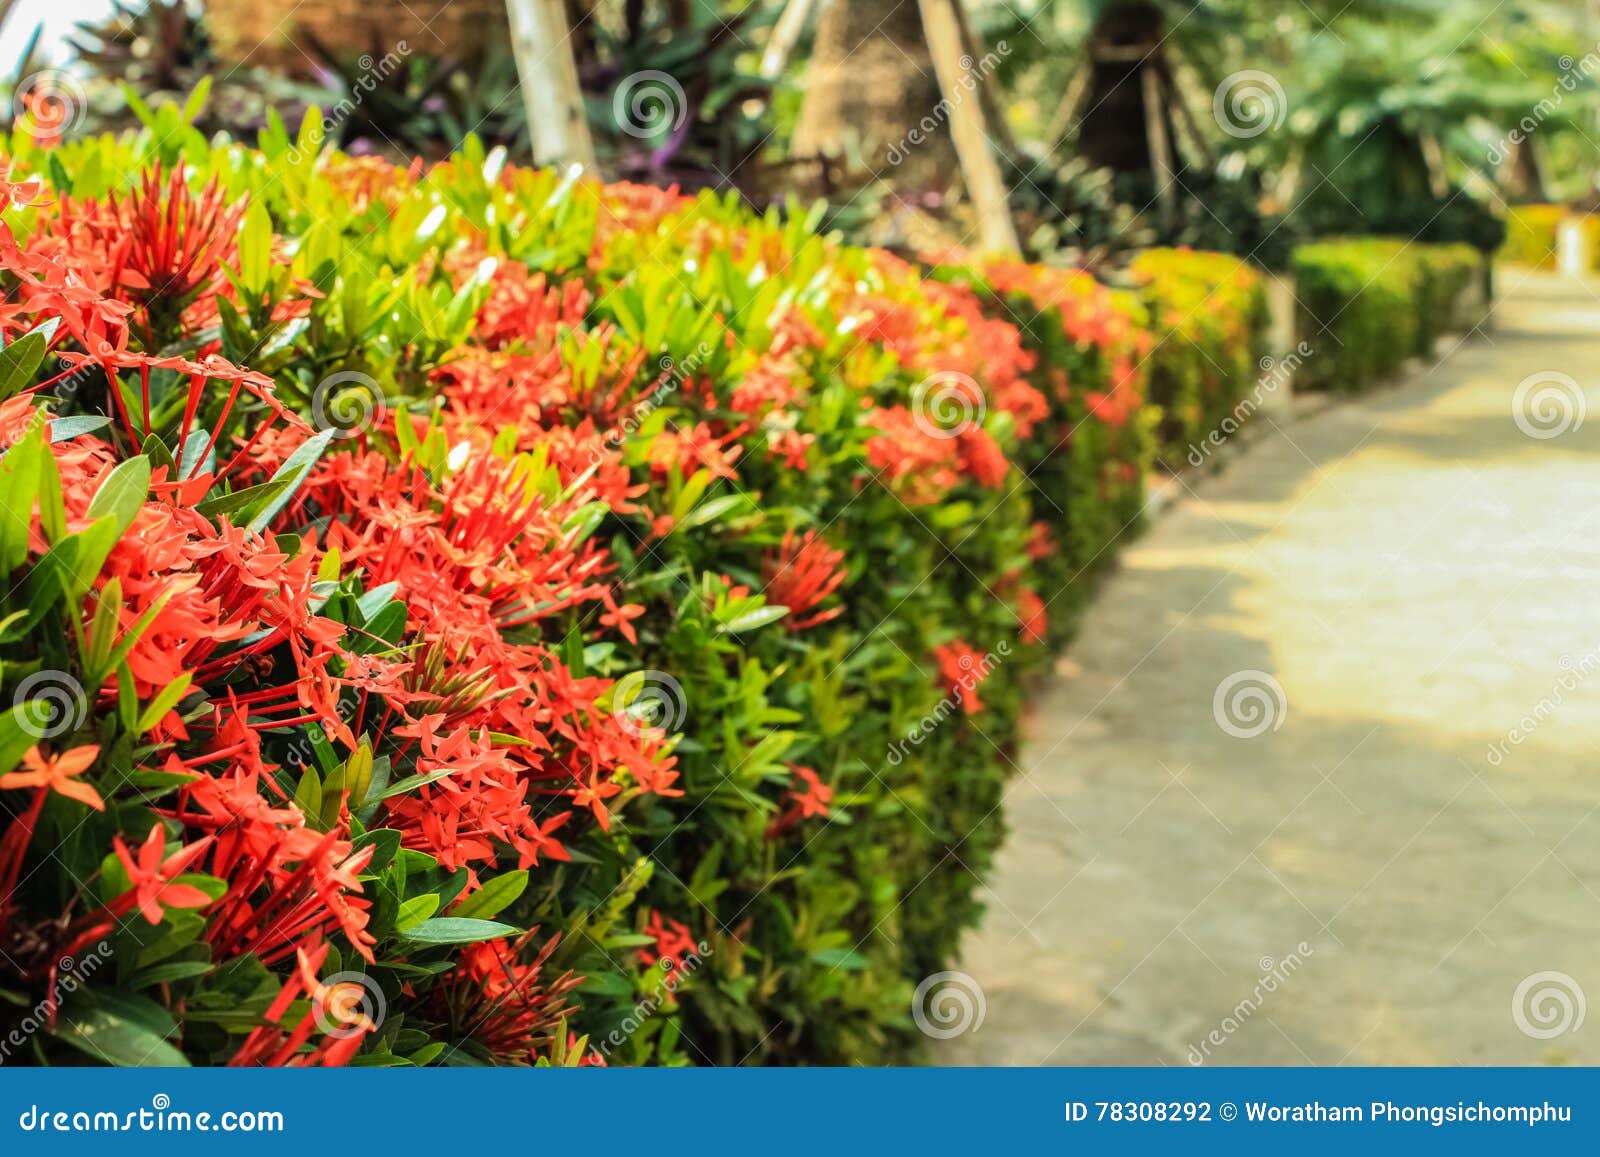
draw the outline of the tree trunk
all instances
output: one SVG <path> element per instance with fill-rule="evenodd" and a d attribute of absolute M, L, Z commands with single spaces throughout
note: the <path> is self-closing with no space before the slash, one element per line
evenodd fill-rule
<path fill-rule="evenodd" d="M 1103 10 L 1090 35 L 1087 68 L 1092 71 L 1078 129 L 1076 152 L 1095 166 L 1108 168 L 1117 173 L 1151 173 L 1158 159 L 1152 155 L 1151 140 L 1157 134 L 1169 142 L 1174 138 L 1168 110 L 1156 98 L 1157 107 L 1151 110 L 1146 103 L 1160 92 L 1143 82 L 1144 72 L 1156 68 L 1163 38 L 1163 16 L 1155 5 L 1139 1 L 1113 5 Z"/>
<path fill-rule="evenodd" d="M 872 0 L 831 0 L 818 16 L 815 46 L 808 72 L 806 91 L 791 147 L 795 157 L 845 157 L 849 167 L 866 166 L 860 177 L 882 176 L 903 192 L 943 190 L 958 182 L 958 168 L 946 110 L 940 108 L 941 92 L 925 37 L 918 3 L 907 0 L 892 7 Z"/>

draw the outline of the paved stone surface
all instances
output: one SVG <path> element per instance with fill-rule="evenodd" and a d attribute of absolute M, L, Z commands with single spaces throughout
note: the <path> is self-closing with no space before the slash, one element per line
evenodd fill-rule
<path fill-rule="evenodd" d="M 936 1058 L 950 1064 L 1600 1064 L 1600 1007 L 1577 1025 L 1580 991 L 1600 997 L 1600 287 L 1509 271 L 1487 335 L 1443 346 L 1438 364 L 1401 384 L 1295 421 L 1279 412 L 1258 441 L 1216 475 L 1193 480 L 1104 585 L 1080 637 L 1036 705 L 1027 749 L 1005 806 L 1012 833 L 987 892 L 991 912 L 959 965 L 983 987 L 987 1012 L 979 1029 L 937 1044 Z M 1578 383 L 1589 419 L 1560 437 L 1531 438 L 1512 416 L 1518 383 L 1539 371 L 1565 373 Z M 1282 688 L 1282 707 L 1257 674 L 1268 716 L 1251 716 L 1247 680 L 1227 721 L 1240 738 L 1219 726 L 1213 692 L 1238 672 L 1263 672 Z M 1530 428 L 1563 414 L 1555 393 L 1527 406 Z"/>

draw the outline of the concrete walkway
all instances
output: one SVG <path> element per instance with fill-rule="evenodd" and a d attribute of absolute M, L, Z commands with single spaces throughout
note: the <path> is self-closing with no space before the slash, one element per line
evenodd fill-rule
<path fill-rule="evenodd" d="M 1600 1064 L 1600 1006 L 1578 1023 L 1600 984 L 1600 287 L 1505 270 L 1491 330 L 1464 345 L 1447 338 L 1438 365 L 1404 383 L 1296 420 L 1282 413 L 1219 475 L 1193 480 L 1104 585 L 1078 640 L 1036 706 L 1029 741 L 1005 806 L 1011 833 L 986 893 L 990 916 L 959 965 L 983 990 L 982 1025 L 934 1046 L 936 1059 L 953 1064 Z M 1540 371 L 1571 375 L 1583 401 L 1555 377 L 1525 390 L 1522 425 L 1512 412 L 1519 382 Z M 1589 420 L 1557 437 L 1530 436 L 1574 418 L 1585 404 Z"/>

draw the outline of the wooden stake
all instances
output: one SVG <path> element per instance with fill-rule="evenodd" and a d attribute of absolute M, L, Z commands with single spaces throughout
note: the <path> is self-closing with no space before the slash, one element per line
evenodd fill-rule
<path fill-rule="evenodd" d="M 781 75 L 794 46 L 803 30 L 811 8 L 812 0 L 789 0 L 774 28 L 762 58 L 760 74 L 764 79 L 773 80 Z"/>
<path fill-rule="evenodd" d="M 1173 186 L 1174 166 L 1165 113 L 1161 98 L 1161 84 L 1156 70 L 1147 61 L 1139 67 L 1147 136 L 1153 171 L 1157 185 L 1157 194 L 1165 212 L 1171 214 L 1175 196 Z"/>
<path fill-rule="evenodd" d="M 1207 173 L 1214 169 L 1214 159 L 1209 143 L 1196 120 L 1182 90 L 1179 86 L 1175 70 L 1170 66 L 1164 55 L 1158 55 L 1151 63 L 1159 63 L 1164 90 L 1171 107 L 1175 107 L 1188 132 L 1191 142 L 1196 149 Z"/>
<path fill-rule="evenodd" d="M 506 0 L 512 43 L 531 139 L 535 164 L 549 166 L 580 165 L 592 172 L 595 168 L 595 158 L 565 11 L 561 0 Z"/>
<path fill-rule="evenodd" d="M 951 132 L 967 189 L 978 216 L 980 242 L 985 250 L 1015 257 L 1020 251 L 1008 203 L 1008 194 L 984 124 L 981 100 L 977 94 L 975 78 L 966 77 L 961 61 L 963 40 L 952 0 L 918 0 L 924 29 L 944 100 L 949 110 Z"/>

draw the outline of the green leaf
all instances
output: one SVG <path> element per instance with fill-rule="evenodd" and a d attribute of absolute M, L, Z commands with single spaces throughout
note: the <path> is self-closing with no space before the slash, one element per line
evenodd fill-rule
<path fill-rule="evenodd" d="M 216 966 L 208 961 L 174 961 L 153 966 L 135 973 L 129 980 L 129 987 L 135 989 L 191 978 L 209 973 Z"/>
<path fill-rule="evenodd" d="M 38 726 L 37 712 L 30 710 L 30 701 L 12 705 L 9 709 L 0 712 L 0 775 L 13 770 L 27 751 L 37 742 Z"/>
<path fill-rule="evenodd" d="M 273 229 L 270 215 L 261 200 L 253 200 L 246 211 L 239 235 L 239 271 L 241 284 L 253 294 L 260 294 L 267 286 L 272 274 L 272 249 Z"/>
<path fill-rule="evenodd" d="M 528 883 L 528 871 L 516 870 L 493 878 L 487 881 L 481 889 L 460 902 L 451 911 L 452 917 L 488 919 L 497 915 L 521 896 Z"/>
<path fill-rule="evenodd" d="M 787 607 L 778 605 L 757 608 L 739 615 L 723 625 L 723 629 L 730 633 L 750 631 L 774 622 L 786 616 L 789 612 Z"/>
<path fill-rule="evenodd" d="M 110 425 L 110 418 L 103 415 L 75 415 L 51 419 L 50 425 L 50 439 L 53 444 L 67 441 Z"/>
<path fill-rule="evenodd" d="M 231 514 L 259 502 L 269 501 L 288 488 L 289 480 L 279 480 L 247 487 L 229 493 L 213 495 L 196 504 L 195 510 L 211 519 L 222 514 Z"/>
<path fill-rule="evenodd" d="M 741 493 L 721 496 L 707 501 L 694 508 L 682 518 L 675 529 L 685 530 L 713 522 L 735 509 L 748 504 L 749 500 Z"/>
<path fill-rule="evenodd" d="M 260 509 L 255 511 L 245 528 L 258 533 L 264 530 L 297 490 L 312 467 L 329 445 L 336 431 L 326 430 L 312 437 L 296 449 L 283 463 L 267 485 L 287 479 L 286 487 L 275 497 L 267 501 Z"/>
<path fill-rule="evenodd" d="M 426 893 L 406 900 L 400 905 L 395 926 L 397 931 L 402 933 L 428 920 L 439 907 L 440 897 L 432 893 Z"/>
<path fill-rule="evenodd" d="M 63 1011 L 55 1032 L 56 1037 L 101 1062 L 120 1067 L 188 1067 L 189 1063 L 180 1051 L 167 1041 L 162 1033 L 151 1027 L 147 1018 L 130 1016 L 121 1006 L 138 998 L 123 996 L 117 1000 L 115 1010 L 105 1000 L 105 994 L 99 994 L 96 1007 Z"/>
<path fill-rule="evenodd" d="M 521 930 L 509 925 L 490 920 L 466 918 L 450 916 L 431 919 L 401 933 L 405 938 L 418 943 L 444 945 L 472 943 L 502 937 L 519 935 Z"/>
<path fill-rule="evenodd" d="M 0 349 L 0 402 L 5 400 L 30 385 L 46 355 L 47 343 L 45 335 L 39 332 L 31 332 Z"/>
<path fill-rule="evenodd" d="M 32 512 L 38 494 L 40 477 L 40 461 L 43 451 L 41 440 L 31 432 L 0 459 L 0 494 L 5 498 L 0 504 L 0 576 L 15 570 L 27 559 Z"/>
<path fill-rule="evenodd" d="M 142 455 L 127 459 L 115 467 L 91 500 L 87 509 L 88 517 L 95 518 L 110 516 L 115 518 L 119 535 L 131 524 L 147 498 L 151 474 L 151 461 Z"/>
<path fill-rule="evenodd" d="M 869 961 L 851 948 L 844 947 L 818 949 L 810 953 L 810 958 L 817 963 L 830 968 L 837 968 L 854 971 L 866 970 L 869 966 Z"/>
<path fill-rule="evenodd" d="M 454 768 L 445 768 L 403 778 L 392 785 L 379 796 L 378 800 L 385 800 L 412 791 L 446 777 L 453 773 Z"/>
<path fill-rule="evenodd" d="M 192 682 L 192 673 L 184 672 L 174 681 L 164 686 L 150 702 L 138 718 L 136 730 L 141 735 L 150 730 L 173 709 L 187 692 Z"/>

